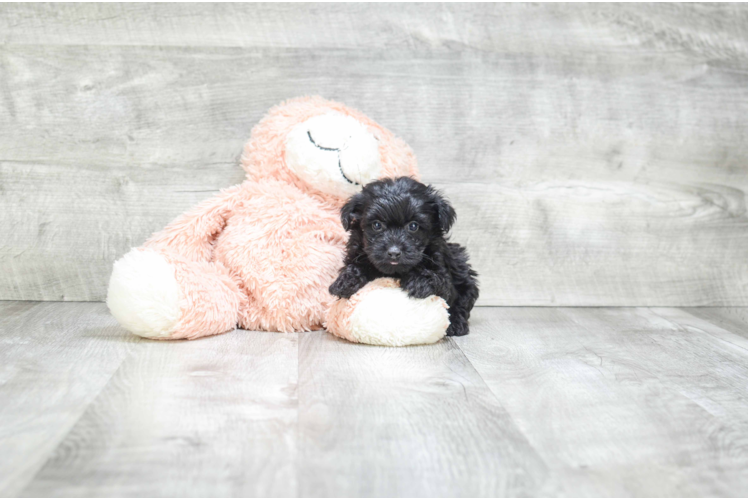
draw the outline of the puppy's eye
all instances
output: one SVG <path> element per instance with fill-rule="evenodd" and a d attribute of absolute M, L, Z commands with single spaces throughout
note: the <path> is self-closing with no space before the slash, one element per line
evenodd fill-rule
<path fill-rule="evenodd" d="M 418 231 L 419 227 L 419 224 L 416 222 L 410 222 L 408 226 L 408 230 L 411 232 L 415 232 Z"/>
<path fill-rule="evenodd" d="M 383 225 L 378 221 L 374 221 L 371 226 L 374 231 L 380 231 L 383 229 Z"/>

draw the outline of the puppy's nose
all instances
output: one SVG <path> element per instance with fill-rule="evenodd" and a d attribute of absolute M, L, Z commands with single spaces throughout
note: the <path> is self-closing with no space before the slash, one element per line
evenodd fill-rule
<path fill-rule="evenodd" d="M 393 246 L 388 249 L 388 256 L 393 259 L 398 259 L 401 255 L 401 251 L 398 247 L 394 246 Z"/>

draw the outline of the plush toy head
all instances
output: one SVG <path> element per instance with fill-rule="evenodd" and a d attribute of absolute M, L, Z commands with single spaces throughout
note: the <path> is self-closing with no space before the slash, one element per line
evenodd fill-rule
<path fill-rule="evenodd" d="M 289 182 L 304 190 L 310 190 L 338 203 L 361 190 L 363 185 L 373 180 L 387 177 L 408 176 L 418 179 L 416 159 L 408 145 L 365 115 L 344 105 L 317 97 L 303 97 L 287 101 L 275 107 L 253 128 L 250 140 L 245 147 L 242 163 L 250 179 L 272 178 Z"/>

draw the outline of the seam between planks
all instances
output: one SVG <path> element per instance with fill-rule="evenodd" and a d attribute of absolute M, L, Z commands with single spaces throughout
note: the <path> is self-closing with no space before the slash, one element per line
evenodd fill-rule
<path fill-rule="evenodd" d="M 708 323 L 714 329 L 728 333 L 730 335 L 722 336 L 718 335 L 694 325 L 684 325 L 675 319 L 664 316 L 660 314 L 652 308 L 647 308 L 656 316 L 677 326 L 681 329 L 686 330 L 692 329 L 731 346 L 742 350 L 748 352 L 748 341 L 730 331 L 718 325 L 712 321 L 692 314 L 680 307 L 673 307 L 669 309 L 674 309 L 686 315 L 696 321 Z M 734 342 L 729 339 L 738 340 Z"/>
<path fill-rule="evenodd" d="M 45 460 L 40 462 L 35 472 L 23 486 L 12 496 L 19 496 L 32 484 L 44 467 L 54 455 L 60 446 L 79 422 L 91 405 L 97 401 L 101 394 L 109 385 L 114 377 L 122 369 L 123 363 L 136 354 L 130 351 L 120 362 L 117 367 L 110 375 L 100 389 L 94 393 L 94 394 L 81 410 L 75 419 L 67 427 L 61 437 L 56 442 L 53 449 L 51 449 Z M 133 345 L 137 345 L 144 341 L 142 338 L 138 337 L 133 341 Z"/>
<path fill-rule="evenodd" d="M 528 446 L 534 450 L 536 454 L 543 462 L 547 466 L 548 466 L 537 448 L 533 445 L 528 436 L 527 436 L 522 432 L 521 427 L 517 425 L 514 416 L 509 409 L 494 392 L 482 376 L 479 370 L 477 370 L 470 359 L 457 342 L 456 342 L 451 338 L 447 337 L 447 341 L 457 348 L 461 355 L 466 361 L 475 374 L 497 404 L 506 412 L 517 431 L 521 433 L 527 443 Z"/>

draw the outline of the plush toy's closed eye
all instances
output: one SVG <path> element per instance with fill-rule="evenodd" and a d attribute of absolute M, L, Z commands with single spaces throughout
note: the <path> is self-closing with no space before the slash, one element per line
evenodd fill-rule
<path fill-rule="evenodd" d="M 342 197 L 353 194 L 364 184 L 379 177 L 381 170 L 379 143 L 364 124 L 350 116 L 346 116 L 335 112 L 329 112 L 309 119 L 297 125 L 286 138 L 285 157 L 288 168 L 304 181 L 325 193 Z"/>

